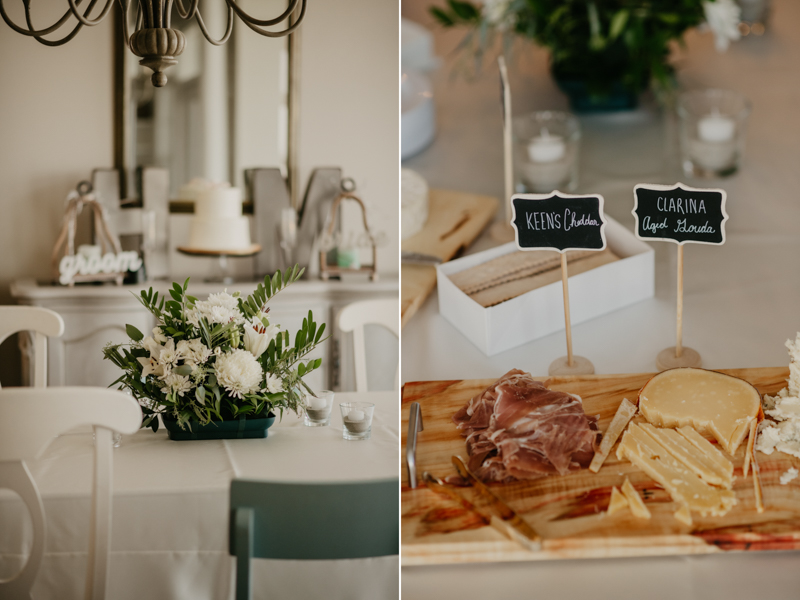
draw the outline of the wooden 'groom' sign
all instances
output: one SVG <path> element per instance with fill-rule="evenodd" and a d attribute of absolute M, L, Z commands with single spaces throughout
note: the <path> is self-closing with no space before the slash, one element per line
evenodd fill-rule
<path fill-rule="evenodd" d="M 511 223 L 515 231 L 517 247 L 521 250 L 532 250 L 551 249 L 561 253 L 561 263 L 567 347 L 567 356 L 559 358 L 549 366 L 549 375 L 573 375 L 594 373 L 594 367 L 588 359 L 573 355 L 572 348 L 566 251 L 576 249 L 600 251 L 606 248 L 603 210 L 604 198 L 598 195 L 576 196 L 555 191 L 550 194 L 518 194 L 511 197 L 512 213 Z"/>
<path fill-rule="evenodd" d="M 725 209 L 726 193 L 723 189 L 704 189 L 688 187 L 681 183 L 671 186 L 648 184 L 639 184 L 634 187 L 634 207 L 632 211 L 636 221 L 636 237 L 641 239 L 668 241 L 678 244 L 677 261 L 677 346 L 662 350 L 655 361 L 660 370 L 678 367 L 700 367 L 701 359 L 697 351 L 683 346 L 682 333 L 683 299 L 683 245 L 687 243 L 713 244 L 718 245 L 725 243 L 725 223 L 729 219 Z"/>

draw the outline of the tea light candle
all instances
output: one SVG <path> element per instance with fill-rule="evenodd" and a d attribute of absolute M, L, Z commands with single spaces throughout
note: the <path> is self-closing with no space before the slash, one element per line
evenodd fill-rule
<path fill-rule="evenodd" d="M 711 114 L 702 118 L 698 122 L 698 134 L 700 139 L 706 142 L 727 142 L 733 139 L 735 132 L 735 122 L 730 118 L 720 115 L 718 111 L 714 110 Z"/>
<path fill-rule="evenodd" d="M 547 128 L 542 128 L 540 136 L 536 136 L 528 145 L 528 155 L 531 161 L 535 163 L 551 163 L 559 160 L 565 155 L 566 147 L 564 140 L 561 136 L 555 135 L 550 135 Z"/>
<path fill-rule="evenodd" d="M 347 420 L 351 422 L 359 422 L 364 420 L 365 416 L 365 412 L 358 409 L 354 409 L 349 412 L 347 416 Z"/>
<path fill-rule="evenodd" d="M 327 404 L 325 398 L 312 396 L 308 396 L 308 408 L 315 410 L 322 410 L 326 408 Z"/>

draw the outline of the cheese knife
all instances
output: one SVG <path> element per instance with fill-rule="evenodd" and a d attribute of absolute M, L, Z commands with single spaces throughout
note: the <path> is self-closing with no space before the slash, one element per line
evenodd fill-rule
<path fill-rule="evenodd" d="M 453 456 L 452 461 L 460 476 L 469 481 L 479 494 L 488 501 L 495 514 L 496 519 L 505 525 L 507 534 L 513 539 L 531 551 L 541 551 L 541 538 L 530 525 L 521 518 L 514 510 L 498 497 L 481 481 L 470 471 L 460 456 Z"/>

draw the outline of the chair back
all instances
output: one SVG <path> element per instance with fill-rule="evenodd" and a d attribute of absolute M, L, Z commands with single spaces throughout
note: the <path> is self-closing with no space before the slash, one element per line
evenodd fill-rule
<path fill-rule="evenodd" d="M 34 372 L 33 383 L 34 387 L 45 387 L 47 379 L 47 337 L 60 337 L 64 332 L 64 323 L 62 317 L 57 313 L 48 309 L 32 306 L 0 306 L 0 344 L 10 336 L 18 332 L 29 331 L 33 333 L 33 342 Z"/>
<path fill-rule="evenodd" d="M 399 554 L 399 481 L 393 478 L 361 482 L 301 483 L 277 483 L 248 480 L 232 480 L 230 496 L 230 553 L 237 557 L 237 600 L 250 597 L 250 558 L 288 559 L 352 559 Z"/>
<path fill-rule="evenodd" d="M 362 392 L 367 391 L 366 357 L 364 326 L 368 324 L 375 324 L 383 326 L 399 338 L 399 325 L 400 319 L 399 304 L 396 299 L 380 299 L 354 302 L 344 307 L 338 315 L 338 324 L 340 331 L 353 333 L 354 360 L 356 382 L 356 392 Z M 397 388 L 398 380 L 396 370 L 395 383 L 395 389 Z"/>
<path fill-rule="evenodd" d="M 112 430 L 125 434 L 134 434 L 141 427 L 142 415 L 139 405 L 132 397 L 122 392 L 100 388 L 76 387 L 52 387 L 48 388 L 7 388 L 0 391 L 0 488 L 5 487 L 17 492 L 25 503 L 31 515 L 34 538 L 31 552 L 26 563 L 16 576 L 6 580 L 0 580 L 0 598 L 28 598 L 43 557 L 46 533 L 44 507 L 37 487 L 25 462 L 40 456 L 55 437 L 79 425 L 95 425 L 95 456 L 88 568 L 85 599 L 99 600 L 105 597 L 108 554 L 110 537 L 112 462 Z"/>

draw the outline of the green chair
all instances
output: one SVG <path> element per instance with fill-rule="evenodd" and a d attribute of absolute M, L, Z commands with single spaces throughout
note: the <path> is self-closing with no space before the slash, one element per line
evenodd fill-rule
<path fill-rule="evenodd" d="M 236 576 L 236 600 L 249 600 L 251 596 L 250 558 L 298 560 L 351 559 L 399 554 L 399 483 L 397 479 L 360 482 L 304 483 L 277 483 L 249 480 L 233 480 L 231 484 L 229 553 L 237 557 Z"/>

